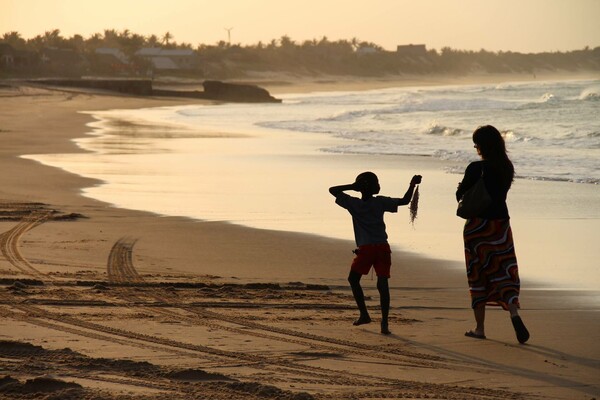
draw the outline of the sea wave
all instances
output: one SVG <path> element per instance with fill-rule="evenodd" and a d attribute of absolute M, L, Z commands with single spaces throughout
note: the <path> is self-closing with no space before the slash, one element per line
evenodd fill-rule
<path fill-rule="evenodd" d="M 499 83 L 501 84 L 497 84 L 494 88 L 494 90 L 499 91 L 518 91 L 522 90 L 523 85 L 508 83 Z"/>
<path fill-rule="evenodd" d="M 367 117 L 378 118 L 385 115 L 389 115 L 404 114 L 418 112 L 433 112 L 487 110 L 511 109 L 515 106 L 515 102 L 504 100 L 497 100 L 486 98 L 465 98 L 461 99 L 443 98 L 430 98 L 428 99 L 416 99 L 408 100 L 401 104 L 383 108 L 370 109 L 370 108 L 356 110 L 346 111 L 333 115 L 319 118 L 318 121 L 333 122 L 345 122 Z"/>
<path fill-rule="evenodd" d="M 325 117 L 317 118 L 316 121 L 323 122 L 345 122 L 355 120 L 366 116 L 370 116 L 374 114 L 382 113 L 385 111 L 380 110 L 378 111 L 362 109 L 363 110 L 348 111 Z"/>
<path fill-rule="evenodd" d="M 559 97 L 558 99 L 553 93 L 545 93 L 541 96 L 540 101 L 540 102 L 544 103 L 551 102 L 555 102 L 559 101 Z"/>
<path fill-rule="evenodd" d="M 433 157 L 436 158 L 447 161 L 454 161 L 467 162 L 473 160 L 473 154 L 471 151 L 457 150 L 452 150 L 440 149 L 433 152 Z M 462 168 L 461 172 L 464 172 L 464 167 L 459 167 Z"/>
<path fill-rule="evenodd" d="M 600 87 L 591 87 L 593 88 L 588 88 L 582 91 L 579 97 L 579 100 L 590 101 L 600 101 Z"/>
<path fill-rule="evenodd" d="M 426 128 L 425 133 L 429 135 L 453 136 L 463 135 L 467 133 L 467 132 L 459 128 L 453 128 L 437 124 L 433 124 Z"/>
<path fill-rule="evenodd" d="M 552 82 L 518 83 L 498 86 L 484 85 L 469 87 L 420 88 L 416 89 L 397 88 L 381 91 L 350 93 L 326 93 L 289 97 L 289 102 L 275 106 L 226 105 L 184 111 L 203 128 L 217 126 L 225 121 L 236 128 L 239 120 L 250 121 L 254 130 L 263 128 L 312 134 L 325 134 L 345 141 L 323 151 L 349 154 L 396 155 L 412 154 L 425 155 L 465 165 L 477 157 L 470 139 L 474 128 L 480 125 L 490 123 L 500 128 L 507 144 L 507 148 L 523 176 L 529 179 L 565 180 L 584 183 L 598 183 L 598 172 L 595 152 L 600 146 L 600 125 L 595 117 L 597 113 L 596 101 L 600 92 L 600 81 L 562 83 Z"/>
<path fill-rule="evenodd" d="M 525 135 L 518 133 L 513 130 L 504 130 L 506 131 L 501 131 L 501 135 L 502 135 L 506 142 L 513 143 L 522 143 L 531 142 L 539 140 L 539 139 L 534 137 Z"/>
<path fill-rule="evenodd" d="M 319 150 L 326 153 L 345 154 L 376 155 L 395 156 L 409 156 L 432 157 L 432 154 L 416 151 L 405 151 L 401 151 L 399 148 L 382 143 L 374 144 L 373 142 L 366 145 L 362 144 L 358 145 L 341 145 L 332 147 L 322 148 Z"/>
<path fill-rule="evenodd" d="M 515 174 L 515 178 L 534 180 L 538 181 L 561 182 L 566 182 L 577 183 L 598 185 L 600 183 L 600 179 L 592 178 L 581 178 L 559 177 L 537 176 L 534 175 L 532 176 Z"/>

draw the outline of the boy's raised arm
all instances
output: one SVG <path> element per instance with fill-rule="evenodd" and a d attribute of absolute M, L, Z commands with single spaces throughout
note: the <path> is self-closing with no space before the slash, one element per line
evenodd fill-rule
<path fill-rule="evenodd" d="M 331 194 L 335 197 L 336 197 L 341 193 L 348 190 L 357 190 L 356 185 L 356 181 L 355 183 L 342 185 L 334 186 L 330 187 L 329 190 L 330 194 Z"/>
<path fill-rule="evenodd" d="M 422 177 L 421 175 L 414 175 L 410 182 L 409 187 L 403 198 L 399 199 L 398 204 L 399 205 L 405 205 L 409 204 L 412 198 L 414 191 L 416 185 L 421 183 Z"/>

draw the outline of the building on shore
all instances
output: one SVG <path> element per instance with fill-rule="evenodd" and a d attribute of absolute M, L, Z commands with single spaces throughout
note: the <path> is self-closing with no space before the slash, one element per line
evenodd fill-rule
<path fill-rule="evenodd" d="M 426 45 L 422 44 L 410 44 L 406 45 L 398 45 L 396 52 L 398 55 L 405 56 L 413 57 L 426 56 L 427 52 Z"/>
<path fill-rule="evenodd" d="M 189 49 L 174 49 L 152 48 L 143 48 L 135 53 L 136 56 L 145 59 L 150 62 L 154 70 L 191 70 L 199 67 L 199 58 L 193 50 Z"/>

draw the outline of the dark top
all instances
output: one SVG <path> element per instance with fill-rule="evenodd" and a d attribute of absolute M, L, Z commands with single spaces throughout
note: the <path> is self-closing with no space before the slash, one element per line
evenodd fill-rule
<path fill-rule="evenodd" d="M 349 195 L 345 193 L 340 193 L 336 198 L 336 203 L 347 210 L 351 214 L 353 223 L 356 244 L 359 246 L 373 244 L 387 243 L 387 237 L 386 228 L 383 217 L 385 212 L 397 212 L 400 199 L 383 196 L 378 196 L 363 200 Z"/>
<path fill-rule="evenodd" d="M 504 219 L 509 218 L 508 209 L 506 203 L 507 194 L 509 189 L 501 183 L 501 179 L 495 174 L 493 169 L 483 161 L 477 161 L 469 164 L 466 169 L 462 182 L 460 183 L 456 192 L 456 198 L 458 202 L 462 196 L 469 188 L 475 184 L 481 175 L 483 167 L 483 173 L 485 186 L 492 199 L 492 203 L 485 212 L 478 216 L 485 219 Z"/>

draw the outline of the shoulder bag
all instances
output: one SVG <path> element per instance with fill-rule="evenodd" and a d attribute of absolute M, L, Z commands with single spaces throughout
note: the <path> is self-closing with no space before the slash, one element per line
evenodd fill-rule
<path fill-rule="evenodd" d="M 462 218 L 467 219 L 479 216 L 491 205 L 492 199 L 487 190 L 485 184 L 483 177 L 483 171 L 476 183 L 465 192 L 459 201 L 456 215 Z"/>

